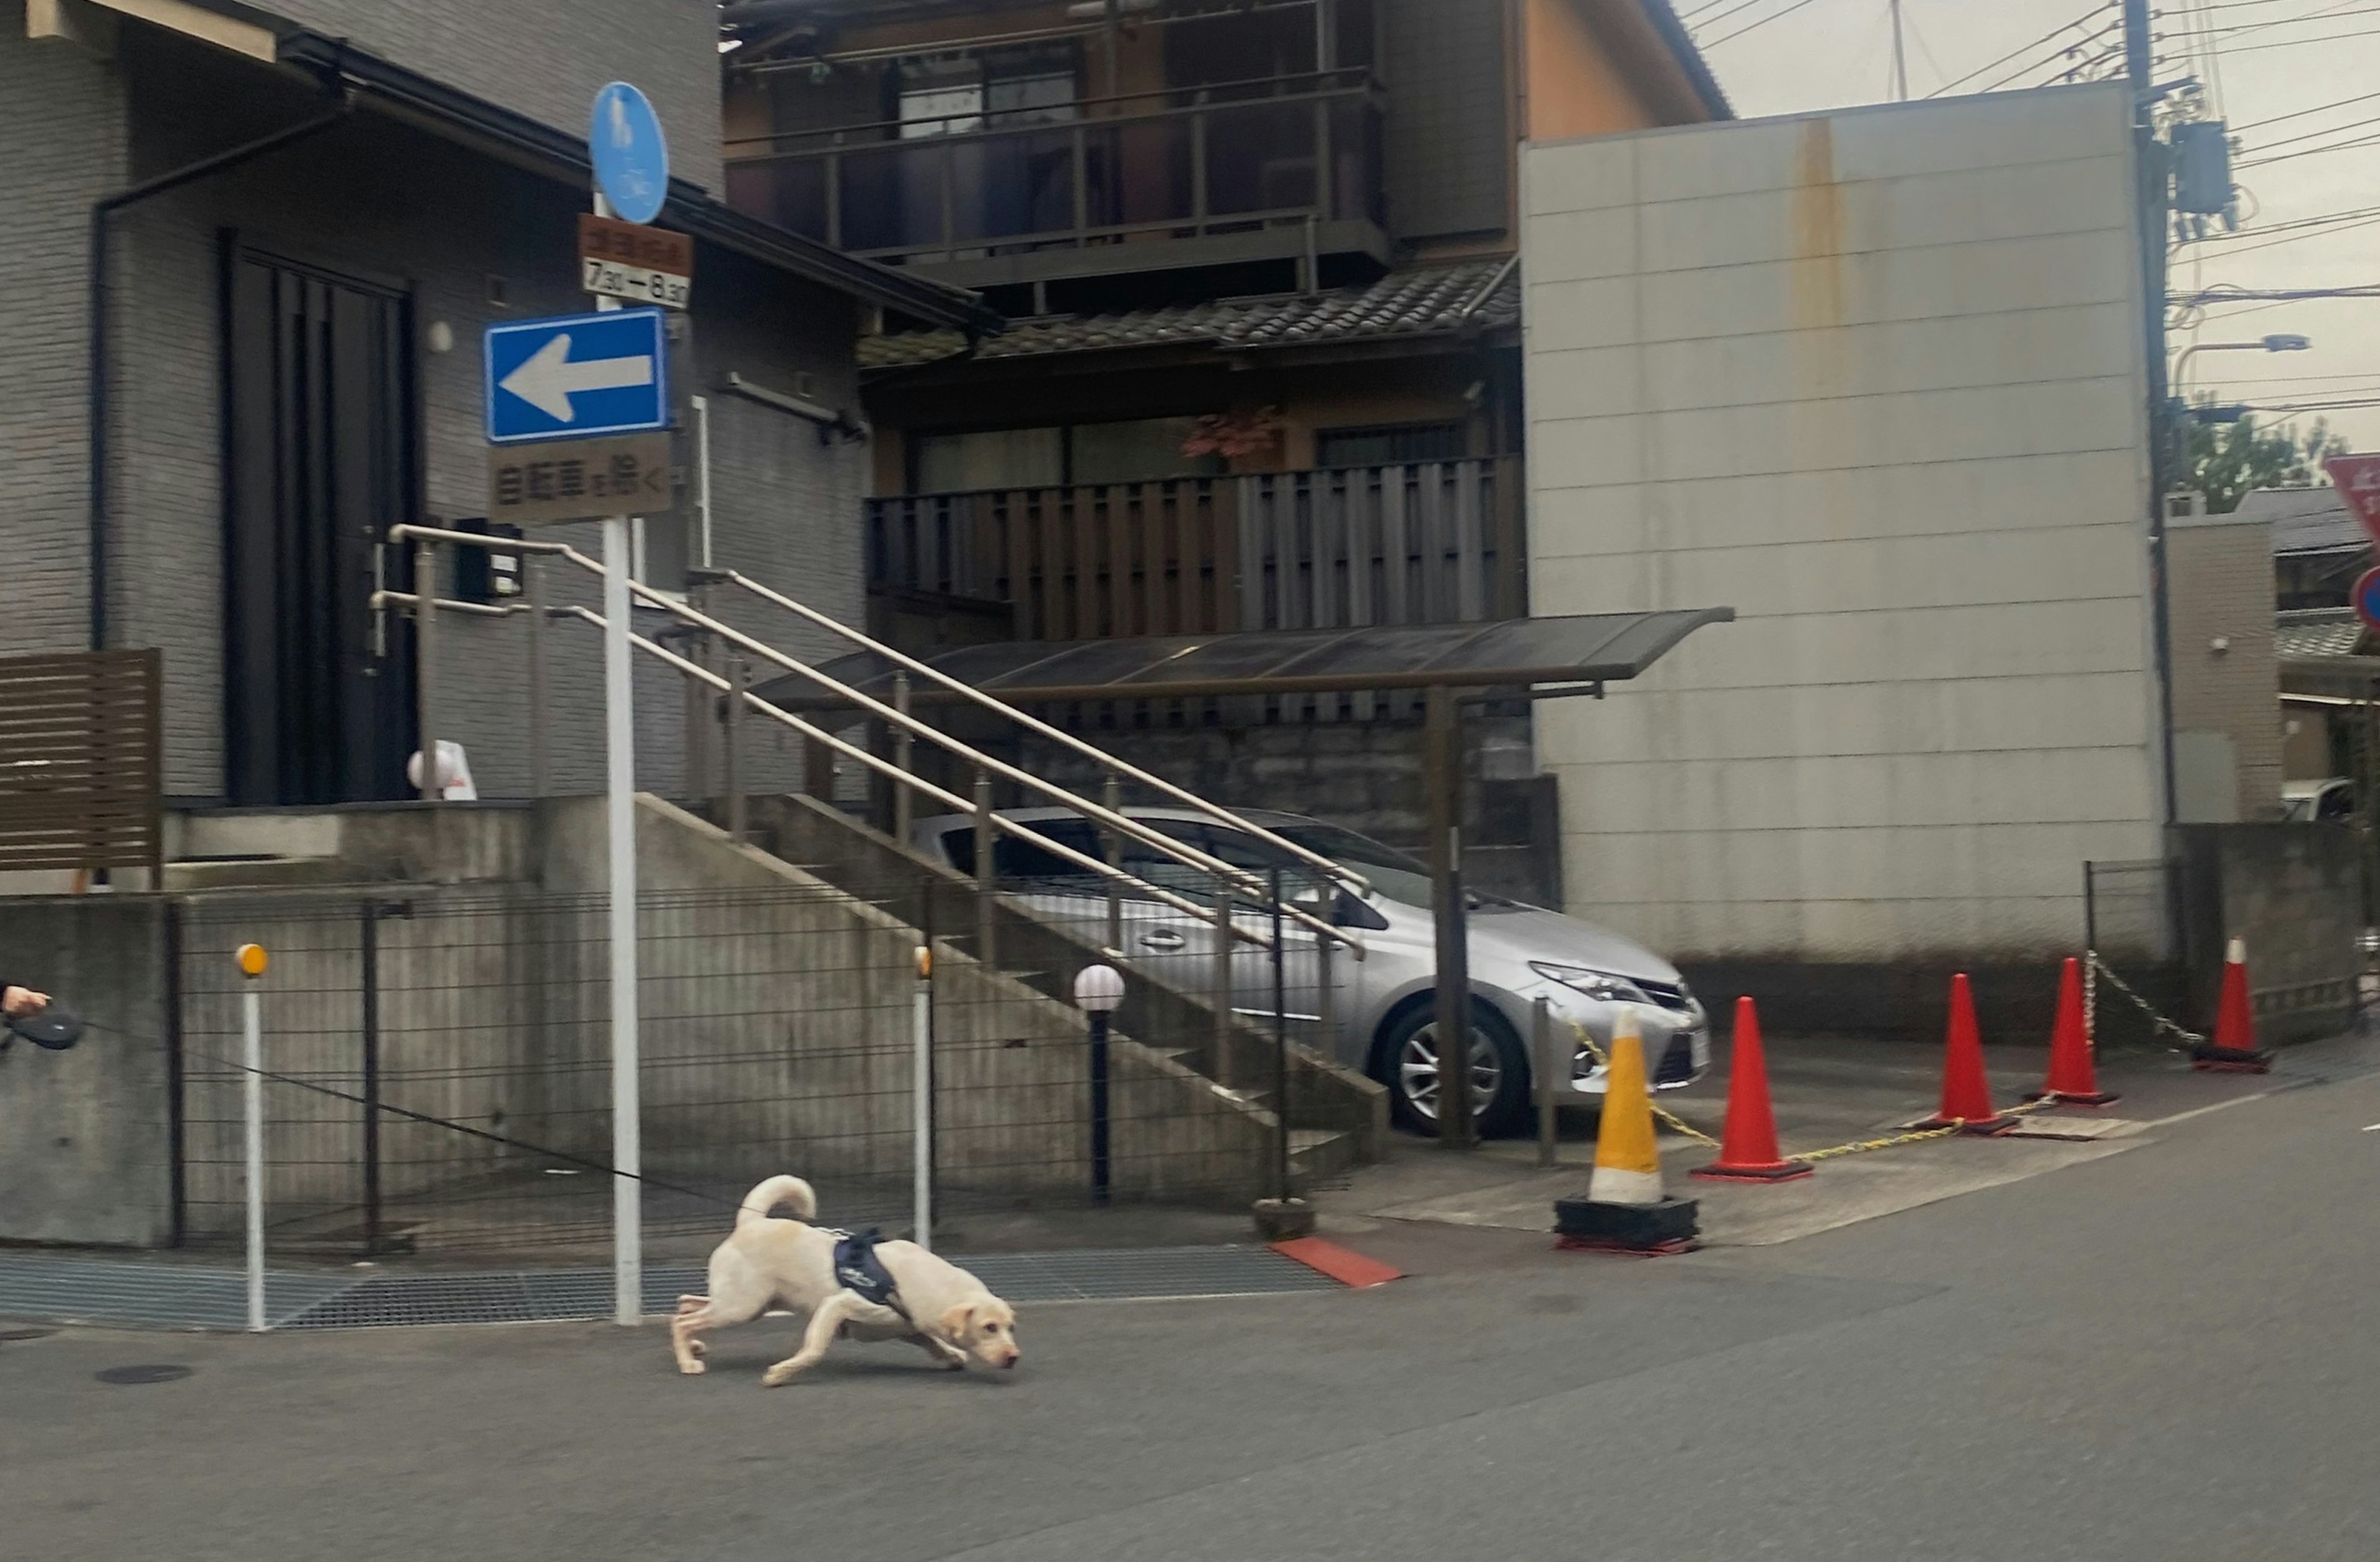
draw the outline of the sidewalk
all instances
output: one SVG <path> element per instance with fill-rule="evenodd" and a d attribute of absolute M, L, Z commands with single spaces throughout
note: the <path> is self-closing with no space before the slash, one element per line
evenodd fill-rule
<path fill-rule="evenodd" d="M 2380 1037 L 2347 1035 L 2285 1050 L 2266 1077 L 2195 1073 L 2178 1054 L 2139 1051 L 2102 1058 L 2101 1085 L 2122 1098 L 2103 1110 L 2062 1108 L 2028 1115 L 2021 1138 L 1938 1140 L 1829 1159 L 1809 1179 L 1773 1186 L 1703 1181 L 1686 1176 L 1713 1152 L 1666 1128 L 1661 1132 L 1663 1168 L 1670 1193 L 1700 1199 L 1705 1242 L 1717 1247 L 1773 1244 L 2118 1154 L 2146 1143 L 2164 1123 L 2303 1084 L 2380 1071 Z M 1422 1224 L 1551 1232 L 1554 1200 L 1581 1192 L 1593 1159 L 1595 1114 L 1568 1108 L 1561 1115 L 1558 1167 L 1541 1171 L 1535 1140 L 1503 1140 L 1460 1156 L 1407 1135 L 1394 1136 L 1387 1158 L 1315 1193 L 1324 1234 L 1354 1239 L 1395 1226 Z M 1939 1047 L 1845 1037 L 1770 1038 L 1766 1049 L 1784 1154 L 1888 1135 L 1935 1109 L 1941 1061 Z M 1721 1042 L 1709 1074 L 1693 1087 L 1662 1095 L 1660 1104 L 1704 1132 L 1718 1136 L 1724 1118 L 1728 1057 Z M 2044 1078 L 2046 1047 L 1994 1047 L 1986 1052 L 1997 1099 L 2013 1105 Z"/>

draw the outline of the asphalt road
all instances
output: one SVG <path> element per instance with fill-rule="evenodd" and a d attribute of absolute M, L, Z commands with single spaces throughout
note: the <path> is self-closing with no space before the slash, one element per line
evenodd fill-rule
<path fill-rule="evenodd" d="M 844 1347 L 794 1387 L 759 1390 L 759 1369 L 791 1345 L 783 1322 L 718 1337 L 709 1377 L 676 1378 L 659 1332 L 585 1326 L 235 1338 L 70 1332 L 0 1347 L 0 1502 L 8 1555 L 30 1557 L 747 1559 L 1249 1562 L 1317 1558 L 1700 1558 L 2361 1559 L 2380 1556 L 2380 1402 L 2371 1292 L 2380 1266 L 2380 1077 L 2280 1092 L 2168 1126 L 2138 1149 L 1782 1244 L 1643 1263 L 1550 1253 L 1534 1234 L 1445 1227 L 1385 1229 L 1366 1242 L 1412 1265 L 1417 1277 L 1369 1292 L 1215 1302 L 1041 1307 L 1024 1318 L 1027 1362 L 1015 1374 L 939 1375 L 905 1347 Z M 198 1369 L 178 1384 L 103 1386 L 96 1369 L 161 1360 Z"/>

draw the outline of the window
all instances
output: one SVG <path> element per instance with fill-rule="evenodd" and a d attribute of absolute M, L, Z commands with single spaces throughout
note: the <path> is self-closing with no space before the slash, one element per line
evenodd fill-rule
<path fill-rule="evenodd" d="M 1323 467 L 1363 466 L 1462 459 L 1469 453 L 1465 425 L 1458 420 L 1347 428 L 1320 430 L 1317 432 L 1317 466 Z"/>
<path fill-rule="evenodd" d="M 980 490 L 1056 486 L 1064 480 L 1063 430 L 1045 428 L 967 433 L 921 435 L 913 440 L 914 490 L 922 493 L 961 492 Z"/>
<path fill-rule="evenodd" d="M 912 436 L 913 493 L 939 493 L 1079 484 L 1111 484 L 1220 474 L 1227 465 L 1218 456 L 1183 456 L 1181 447 L 1196 428 L 1196 419 L 1184 417 L 1034 429 Z"/>

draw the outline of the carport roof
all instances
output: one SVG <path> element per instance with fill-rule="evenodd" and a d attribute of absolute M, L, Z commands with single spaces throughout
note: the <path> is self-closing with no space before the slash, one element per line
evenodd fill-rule
<path fill-rule="evenodd" d="M 1635 678 L 1696 628 L 1734 619 L 1732 607 L 1442 624 L 1259 631 L 1069 642 L 1002 642 L 963 648 L 919 659 L 935 671 L 1012 703 L 1560 684 L 1585 687 Z M 820 667 L 820 673 L 878 700 L 889 700 L 895 667 L 872 650 L 846 656 Z M 846 702 L 799 675 L 788 675 L 756 691 L 783 708 L 830 708 Z M 916 701 L 954 698 L 948 690 L 927 686 L 912 690 Z"/>

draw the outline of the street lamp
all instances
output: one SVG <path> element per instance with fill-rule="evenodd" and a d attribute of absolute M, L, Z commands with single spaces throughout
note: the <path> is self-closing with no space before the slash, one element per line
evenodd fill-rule
<path fill-rule="evenodd" d="M 1111 1013 L 1123 1003 L 1125 994 L 1124 979 L 1111 965 L 1094 964 L 1082 969 L 1074 983 L 1074 999 L 1088 1019 L 1092 1198 L 1096 1204 L 1106 1205 L 1111 1197 L 1111 1173 L 1109 1074 L 1109 1026 Z"/>
<path fill-rule="evenodd" d="M 2274 333 L 2253 341 L 2196 344 L 2183 350 L 2175 360 L 2172 376 L 2175 395 L 2180 395 L 2185 380 L 2184 371 L 2190 357 L 2202 351 L 2248 350 L 2277 353 L 2305 351 L 2313 346 L 2310 338 L 2301 334 L 2289 333 Z"/>

